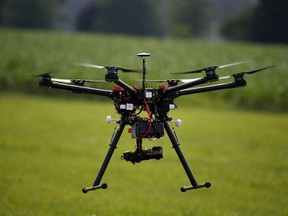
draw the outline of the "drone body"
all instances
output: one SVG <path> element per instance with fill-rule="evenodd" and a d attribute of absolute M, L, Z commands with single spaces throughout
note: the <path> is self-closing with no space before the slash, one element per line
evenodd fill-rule
<path fill-rule="evenodd" d="M 160 86 L 157 88 L 147 88 L 145 58 L 151 55 L 148 53 L 139 53 L 138 55 L 142 60 L 142 88 L 133 87 L 119 79 L 118 71 L 129 72 L 138 72 L 138 70 L 134 70 L 116 67 L 87 64 L 80 64 L 83 66 L 98 68 L 103 68 L 107 70 L 105 77 L 105 82 L 114 82 L 117 86 L 110 90 L 86 87 L 84 83 L 92 83 L 98 81 L 75 79 L 73 80 L 52 78 L 48 72 L 39 76 L 40 80 L 40 86 L 47 86 L 51 88 L 69 90 L 76 93 L 84 93 L 105 96 L 113 100 L 115 109 L 121 118 L 115 122 L 119 125 L 117 130 L 113 134 L 110 142 L 110 146 L 105 158 L 93 184 L 91 187 L 83 188 L 84 193 L 93 190 L 107 188 L 107 184 L 101 182 L 103 176 L 123 131 L 126 125 L 130 127 L 129 131 L 132 138 L 136 140 L 136 148 L 135 152 L 127 151 L 123 153 L 122 159 L 133 163 L 138 163 L 144 160 L 154 159 L 158 160 L 163 157 L 163 150 L 161 146 L 156 146 L 150 149 L 142 149 L 142 139 L 159 139 L 164 136 L 166 132 L 192 186 L 184 186 L 180 188 L 183 193 L 188 190 L 206 187 L 207 189 L 212 185 L 208 182 L 202 184 L 198 184 L 179 146 L 180 144 L 175 131 L 172 131 L 169 125 L 173 118 L 168 116 L 169 111 L 176 108 L 175 99 L 181 96 L 230 88 L 242 87 L 246 85 L 244 78 L 244 74 L 252 74 L 270 68 L 271 66 L 252 71 L 239 73 L 224 77 L 219 77 L 216 72 L 216 68 L 223 68 L 244 63 L 240 62 L 219 66 L 208 67 L 199 70 L 184 72 L 181 74 L 198 73 L 205 72 L 205 76 L 197 79 L 167 80 L 168 86 Z M 215 85 L 209 85 L 198 87 L 194 87 L 201 84 L 205 84 L 228 78 L 234 78 L 234 81 Z M 140 117 L 141 112 L 147 112 L 147 117 Z M 110 122 L 112 117 L 107 117 L 106 121 Z M 180 125 L 181 121 L 177 120 L 175 125 Z M 165 80 L 153 80 L 156 82 L 161 82 Z M 179 80 L 183 83 L 178 84 Z"/>

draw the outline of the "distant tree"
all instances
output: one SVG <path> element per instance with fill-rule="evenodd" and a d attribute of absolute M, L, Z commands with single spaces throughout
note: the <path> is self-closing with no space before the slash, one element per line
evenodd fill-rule
<path fill-rule="evenodd" d="M 157 35 L 159 26 L 158 20 L 155 9 L 153 6 L 153 0 L 106 0 L 101 2 L 100 16 L 96 26 L 97 30 L 108 33 L 134 34 L 135 35 Z"/>
<path fill-rule="evenodd" d="M 253 27 L 251 33 L 251 40 L 255 41 L 266 42 L 273 42 L 288 43 L 288 29 L 287 27 L 288 15 L 287 11 L 288 7 L 288 0 L 259 0 L 259 5 L 255 8 L 255 12 L 252 18 L 252 23 Z"/>
<path fill-rule="evenodd" d="M 220 31 L 223 36 L 227 39 L 240 40 L 250 40 L 251 36 L 251 31 L 252 25 L 251 27 L 252 17 L 254 12 L 254 8 L 248 8 L 248 9 L 244 11 L 238 15 L 231 18 L 226 21 L 223 25 Z"/>
<path fill-rule="evenodd" d="M 0 27 L 2 25 L 3 21 L 3 8 L 7 0 L 0 0 Z"/>
<path fill-rule="evenodd" d="M 91 0 L 82 7 L 80 9 L 77 14 L 76 19 L 76 30 L 85 31 L 92 31 L 97 30 L 97 22 L 99 19 L 99 4 L 98 0 Z"/>
<path fill-rule="evenodd" d="M 186 37 L 196 36 L 200 37 L 209 33 L 211 20 L 214 14 L 214 9 L 211 4 L 210 0 L 97 0 L 91 0 L 80 9 L 77 18 L 76 25 L 76 29 L 80 30 L 104 32 L 105 33 L 113 33 L 149 36 L 162 36 L 167 37 L 171 36 Z"/>
<path fill-rule="evenodd" d="M 225 23 L 222 29 L 222 34 L 229 39 L 246 40 L 261 42 L 280 43 L 288 43 L 288 29 L 287 27 L 288 15 L 287 11 L 288 7 L 288 0 L 279 0 L 275 1 L 271 0 L 259 0 L 258 5 L 254 7 L 249 9 L 243 13 L 237 16 L 232 18 Z"/>
<path fill-rule="evenodd" d="M 183 37 L 192 37 L 190 36 L 198 37 L 206 36 L 210 29 L 211 21 L 213 17 L 214 9 L 210 0 L 173 0 L 171 7 L 172 8 L 171 15 L 171 28 L 172 36 Z"/>
<path fill-rule="evenodd" d="M 51 28 L 55 27 L 57 20 L 58 6 L 66 0 L 6 0 L 1 0 L 0 4 L 1 8 L 0 14 L 1 18 L 0 24 L 3 26 L 19 27 L 28 28 Z"/>

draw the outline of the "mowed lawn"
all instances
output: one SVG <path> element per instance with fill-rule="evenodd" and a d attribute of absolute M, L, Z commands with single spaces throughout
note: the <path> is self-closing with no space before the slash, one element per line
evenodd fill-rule
<path fill-rule="evenodd" d="M 200 183 L 208 181 L 212 183 L 211 188 L 180 192 L 180 186 L 189 185 L 188 179 L 167 136 L 155 141 L 144 140 L 145 149 L 160 145 L 164 148 L 164 158 L 158 161 L 152 160 L 133 165 L 119 158 L 125 150 L 134 150 L 135 141 L 125 129 L 103 179 L 108 185 L 108 189 L 95 191 L 85 194 L 81 192 L 82 187 L 92 184 L 108 149 L 111 135 L 116 123 L 105 124 L 105 116 L 115 114 L 112 102 L 104 102 L 73 99 L 56 99 L 37 96 L 0 93 L 0 215 L 88 215 L 92 216 L 117 215 L 239 215 L 288 215 L 288 156 L 288 141 L 287 137 L 288 125 L 288 114 L 233 110 L 227 108 L 219 109 L 196 107 L 178 104 L 179 108 L 169 114 L 175 119 L 182 118 L 183 126 L 176 129 L 183 151 L 196 179 Z"/>

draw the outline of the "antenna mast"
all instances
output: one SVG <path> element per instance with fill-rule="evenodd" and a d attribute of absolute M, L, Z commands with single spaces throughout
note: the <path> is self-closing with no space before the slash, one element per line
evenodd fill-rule
<path fill-rule="evenodd" d="M 148 57 L 152 54 L 148 53 L 139 53 L 136 55 L 142 58 L 142 62 L 143 68 L 142 67 L 143 72 L 142 85 L 142 89 L 145 90 L 146 86 L 146 79 L 145 81 L 146 77 L 145 79 L 146 75 L 146 67 L 145 63 L 146 63 L 145 57 Z"/>

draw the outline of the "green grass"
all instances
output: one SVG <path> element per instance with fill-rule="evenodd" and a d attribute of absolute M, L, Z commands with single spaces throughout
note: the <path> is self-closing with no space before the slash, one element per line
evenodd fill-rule
<path fill-rule="evenodd" d="M 215 65 L 219 65 L 242 60 L 252 60 L 251 64 L 246 64 L 218 71 L 219 75 L 226 75 L 237 72 L 245 71 L 270 65 L 278 65 L 278 67 L 253 76 L 247 76 L 248 86 L 242 89 L 218 91 L 185 98 L 188 103 L 192 100 L 196 103 L 213 104 L 221 100 L 227 103 L 242 107 L 266 110 L 288 110 L 288 89 L 287 72 L 288 64 L 287 60 L 288 52 L 288 45 L 277 45 L 245 43 L 213 43 L 205 41 L 193 40 L 160 39 L 97 34 L 55 32 L 0 29 L 0 90 L 48 94 L 46 90 L 40 92 L 36 79 L 31 76 L 50 71 L 56 72 L 52 75 L 61 78 L 72 78 L 103 79 L 105 72 L 100 70 L 89 69 L 77 66 L 73 63 L 83 62 L 132 68 L 141 68 L 141 60 L 135 55 L 140 52 L 151 52 L 151 56 L 147 61 L 148 74 L 146 79 L 189 78 L 198 77 L 194 75 L 181 77 L 169 73 L 180 71 L 185 71 Z M 132 85 L 136 84 L 142 84 L 134 80 L 141 79 L 140 75 L 121 74 L 120 78 Z M 97 87 L 104 87 L 98 83 Z M 111 84 L 105 87 L 112 88 Z"/>
<path fill-rule="evenodd" d="M 287 146 L 288 115 L 278 114 L 194 107 L 190 108 L 180 106 L 180 108 L 170 113 L 174 119 L 183 119 L 183 126 L 177 129 L 183 151 L 199 183 L 209 181 L 213 184 L 210 189 L 201 189 L 184 193 L 179 190 L 182 185 L 190 185 L 186 175 L 167 137 L 153 142 L 144 140 L 146 149 L 160 144 L 164 149 L 164 158 L 158 161 L 152 160 L 133 165 L 119 159 L 124 150 L 134 150 L 135 141 L 125 130 L 103 179 L 108 185 L 108 189 L 82 194 L 82 187 L 91 185 L 108 149 L 109 140 L 115 124 L 105 124 L 105 116 L 113 114 L 114 110 L 111 103 L 92 101 L 40 98 L 40 97 L 0 93 L 0 215 L 95 215 L 99 216 L 112 215 L 228 215 L 288 215 L 288 195 L 287 171 L 288 167 Z"/>

